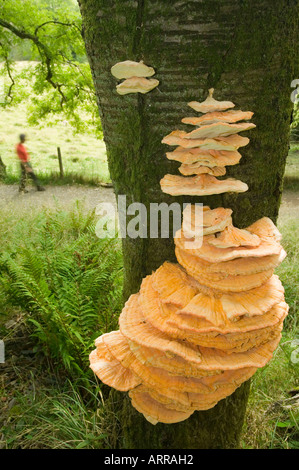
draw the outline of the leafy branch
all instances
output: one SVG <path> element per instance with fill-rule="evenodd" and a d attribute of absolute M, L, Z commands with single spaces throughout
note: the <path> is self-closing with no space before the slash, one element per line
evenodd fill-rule
<path fill-rule="evenodd" d="M 74 27 L 77 28 L 80 33 L 81 34 L 82 34 L 82 30 L 74 23 L 64 23 L 56 20 L 53 20 L 45 22 L 44 23 L 36 27 L 34 35 L 36 36 L 38 31 L 45 26 L 50 24 L 59 25 L 70 27 Z"/>
<path fill-rule="evenodd" d="M 7 99 L 4 104 L 10 105 L 15 97 L 14 104 L 30 89 L 30 103 L 28 103 L 28 122 L 32 125 L 40 125 L 42 121 L 46 121 L 47 125 L 53 125 L 66 119 L 76 132 L 92 132 L 101 137 L 102 133 L 94 87 L 90 68 L 87 60 L 83 38 L 79 8 L 70 0 L 53 1 L 50 6 L 42 0 L 25 0 L 17 7 L 14 0 L 5 0 L 0 9 L 0 54 L 2 62 L 0 73 L 6 75 L 10 81 Z M 20 57 L 16 60 L 31 60 L 26 68 L 21 64 L 15 69 L 22 71 L 17 74 L 14 70 L 14 57 Z M 24 77 L 29 86 L 27 88 L 21 81 Z"/>
<path fill-rule="evenodd" d="M 47 69 L 47 74 L 45 78 L 53 87 L 53 88 L 57 90 L 61 96 L 61 106 L 63 106 L 63 103 L 67 101 L 66 97 L 62 90 L 63 84 L 58 83 L 53 81 L 52 60 L 51 53 L 47 46 L 39 40 L 37 33 L 39 29 L 47 24 L 51 23 L 58 24 L 63 24 L 63 23 L 51 21 L 38 26 L 36 29 L 34 34 L 31 34 L 23 30 L 18 29 L 17 27 L 1 18 L 0 19 L 0 26 L 4 27 L 10 31 L 15 35 L 21 39 L 27 39 L 33 42 L 36 46 L 42 59 L 43 59 Z"/>
<path fill-rule="evenodd" d="M 11 82 L 6 96 L 6 100 L 9 99 L 11 104 L 12 100 L 13 101 L 12 91 L 14 86 L 15 86 L 15 81 L 12 75 L 12 72 L 10 64 L 9 57 L 7 52 L 4 52 L 4 61 L 7 74 Z M 1 46 L 4 51 L 4 48 L 1 42 L 0 43 L 0 48 Z"/>

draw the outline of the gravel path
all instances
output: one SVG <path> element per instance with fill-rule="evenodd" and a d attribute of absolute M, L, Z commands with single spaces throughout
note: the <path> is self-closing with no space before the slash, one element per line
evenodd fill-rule
<path fill-rule="evenodd" d="M 48 186 L 45 192 L 38 192 L 32 187 L 29 188 L 29 193 L 23 195 L 18 193 L 18 185 L 0 185 L 0 209 L 5 208 L 14 212 L 20 211 L 22 214 L 25 211 L 29 213 L 37 210 L 43 207 L 57 207 L 55 206 L 70 207 L 78 200 L 83 203 L 86 209 L 94 209 L 99 203 L 106 202 L 111 202 L 115 208 L 116 205 L 115 196 L 112 188 L 99 187 L 97 188 L 78 185 Z M 280 210 L 280 218 L 282 221 L 286 218 L 295 218 L 298 216 L 299 202 L 299 193 L 287 190 L 284 194 Z"/>

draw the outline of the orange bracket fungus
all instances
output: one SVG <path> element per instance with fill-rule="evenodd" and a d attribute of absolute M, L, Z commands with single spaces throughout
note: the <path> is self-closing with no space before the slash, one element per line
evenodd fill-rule
<path fill-rule="evenodd" d="M 271 220 L 265 216 L 243 230 L 233 226 L 231 209 L 203 207 L 203 217 L 197 221 L 194 204 L 184 209 L 182 226 L 174 238 L 177 263 L 166 262 L 143 280 L 140 291 L 129 298 L 119 318 L 119 330 L 104 334 L 95 341 L 96 349 L 90 353 L 90 366 L 100 380 L 119 391 L 128 391 L 133 406 L 151 423 L 175 423 L 185 420 L 196 410 L 207 410 L 232 393 L 270 360 L 280 340 L 283 321 L 288 312 L 282 285 L 274 270 L 287 256 L 280 243 L 280 233 Z M 214 100 L 212 88 L 204 103 L 192 102 L 188 105 L 203 115 L 182 119 L 183 123 L 197 126 L 196 130 L 189 133 L 176 130 L 163 139 L 163 143 L 180 146 L 175 150 L 166 154 L 169 159 L 181 162 L 180 173 L 186 176 L 166 175 L 161 181 L 162 192 L 174 195 L 203 195 L 247 191 L 246 183 L 230 178 L 216 179 L 225 175 L 225 165 L 236 165 L 242 157 L 236 149 L 248 143 L 249 139 L 238 136 L 237 132 L 255 128 L 251 123 L 235 124 L 242 120 L 249 120 L 254 113 L 232 110 L 234 103 Z M 116 78 L 126 78 L 134 68 L 142 78 L 153 74 L 145 65 L 126 62 L 113 67 Z M 190 244 L 196 232 L 203 234 L 203 243 L 199 246 Z"/>
<path fill-rule="evenodd" d="M 212 88 L 210 89 L 209 90 L 209 94 L 205 101 L 200 103 L 195 101 L 189 102 L 188 105 L 193 109 L 198 112 L 203 113 L 207 113 L 223 111 L 235 107 L 234 103 L 227 101 L 218 101 L 213 98 L 214 89 Z"/>
<path fill-rule="evenodd" d="M 247 184 L 233 178 L 229 178 L 224 180 L 219 180 L 215 177 L 209 174 L 202 174 L 195 176 L 186 178 L 182 176 L 166 174 L 160 183 L 162 191 L 173 196 L 182 195 L 197 195 L 201 196 L 206 195 L 218 194 L 226 192 L 243 192 L 248 190 Z M 185 173 L 188 170 L 184 169 Z"/>
<path fill-rule="evenodd" d="M 128 60 L 126 61 L 120 62 L 111 67 L 111 71 L 112 75 L 118 79 L 125 79 L 129 78 L 133 76 L 138 77 L 150 77 L 154 75 L 156 71 L 152 67 L 148 67 L 148 66 L 142 62 L 144 61 L 136 62 Z"/>
<path fill-rule="evenodd" d="M 146 78 L 155 75 L 155 70 L 151 67 L 149 67 L 142 62 L 136 62 L 128 60 L 126 61 L 120 62 L 111 67 L 111 71 L 112 75 L 118 79 L 125 79 L 123 82 L 116 86 L 116 90 L 118 94 L 123 95 L 134 93 L 140 93 L 144 94 L 147 93 L 159 85 L 159 81 L 155 79 L 150 79 Z"/>
<path fill-rule="evenodd" d="M 117 93 L 121 95 L 123 95 L 131 93 L 140 93 L 144 94 L 147 93 L 159 85 L 159 81 L 155 79 L 148 79 L 140 77 L 131 77 L 120 84 L 116 86 Z"/>

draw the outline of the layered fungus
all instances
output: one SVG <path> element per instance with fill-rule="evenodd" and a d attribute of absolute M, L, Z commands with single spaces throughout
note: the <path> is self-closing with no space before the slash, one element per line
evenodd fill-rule
<path fill-rule="evenodd" d="M 112 75 L 119 80 L 126 79 L 115 87 L 118 94 L 123 95 L 134 93 L 140 93 L 144 94 L 147 93 L 159 85 L 159 81 L 156 79 L 150 79 L 146 78 L 155 75 L 155 70 L 151 67 L 149 67 L 142 61 L 138 62 L 128 60 L 120 62 L 111 67 L 111 71 Z"/>
<path fill-rule="evenodd" d="M 119 330 L 104 334 L 96 340 L 96 348 L 90 355 L 91 368 L 101 381 L 120 391 L 128 391 L 133 406 L 151 423 L 175 423 L 185 420 L 196 410 L 207 410 L 232 393 L 270 360 L 280 340 L 283 321 L 288 312 L 281 283 L 274 271 L 286 255 L 280 243 L 281 235 L 269 217 L 263 217 L 245 229 L 239 229 L 232 224 L 232 209 L 203 207 L 202 217 L 197 219 L 195 205 L 185 207 L 182 225 L 174 237 L 177 263 L 166 262 L 150 275 L 144 278 L 139 292 L 129 298 L 119 318 Z M 251 119 L 253 112 L 233 111 L 234 104 L 226 101 L 219 102 L 214 99 L 211 89 L 209 96 L 203 103 L 191 102 L 190 107 L 203 114 L 199 117 L 183 118 L 184 123 L 197 126 L 196 130 L 189 133 L 174 131 L 162 141 L 171 145 L 180 145 L 174 152 L 167 153 L 167 157 L 181 162 L 180 173 L 194 176 L 166 175 L 161 182 L 161 188 L 166 193 L 176 195 L 203 195 L 247 191 L 247 184 L 231 178 L 217 179 L 225 175 L 225 166 L 237 164 L 241 157 L 237 149 L 249 141 L 235 133 L 256 127 L 250 123 L 236 124 L 240 121 Z M 199 244 L 197 238 L 199 232 L 202 237 Z"/>
<path fill-rule="evenodd" d="M 253 123 L 239 121 L 251 119 L 253 112 L 245 111 L 226 110 L 235 106 L 232 102 L 214 100 L 213 95 L 214 89 L 210 89 L 208 98 L 203 103 L 193 102 L 188 103 L 190 107 L 199 112 L 204 113 L 201 117 L 187 117 L 182 119 L 183 123 L 195 126 L 194 130 L 190 132 L 175 130 L 163 138 L 162 143 L 172 146 L 178 146 L 174 151 L 166 153 L 167 159 L 176 160 L 182 163 L 179 171 L 183 176 L 166 174 L 160 182 L 163 192 L 174 196 L 183 195 L 201 196 L 229 192 L 243 192 L 248 190 L 246 183 L 230 178 L 220 180 L 216 177 L 222 177 L 226 174 L 225 166 L 238 164 L 242 155 L 238 152 L 239 148 L 245 146 L 249 143 L 249 139 L 237 133 L 250 130 L 256 127 Z"/>

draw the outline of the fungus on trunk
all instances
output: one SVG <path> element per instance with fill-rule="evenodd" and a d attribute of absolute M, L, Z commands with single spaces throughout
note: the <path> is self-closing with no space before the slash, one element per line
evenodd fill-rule
<path fill-rule="evenodd" d="M 120 62 L 111 67 L 111 71 L 112 75 L 118 79 L 125 79 L 133 77 L 150 77 L 154 75 L 156 71 L 152 67 L 148 67 L 143 61 L 138 62 L 127 60 L 126 61 Z"/>
<path fill-rule="evenodd" d="M 90 354 L 91 367 L 102 381 L 119 390 L 129 390 L 132 405 L 151 423 L 175 423 L 185 420 L 196 410 L 207 410 L 232 393 L 270 360 L 279 342 L 284 319 L 288 312 L 288 306 L 284 300 L 284 290 L 274 270 L 283 260 L 286 255 L 280 243 L 281 235 L 271 220 L 264 217 L 245 229 L 232 226 L 232 209 L 203 207 L 203 220 L 197 220 L 195 206 L 189 206 L 184 210 L 182 227 L 174 236 L 177 264 L 166 262 L 143 280 L 140 290 L 129 298 L 119 318 L 119 330 L 104 335 L 96 340 L 96 350 Z M 223 134 L 251 129 L 255 125 L 234 123 L 252 116 L 251 112 L 225 111 L 235 105 L 230 102 L 220 102 L 213 99 L 211 89 L 209 96 L 204 103 L 189 103 L 195 110 L 207 114 L 199 118 L 184 118 L 183 123 L 198 125 L 198 132 L 174 131 L 162 141 L 180 148 L 167 154 L 168 158 L 182 162 L 180 173 L 197 176 L 189 177 L 166 175 L 161 181 L 161 188 L 165 193 L 189 195 L 217 194 L 228 191 L 247 191 L 247 184 L 231 178 L 219 180 L 215 177 L 225 175 L 225 165 L 238 163 L 242 156 L 235 150 L 250 141 L 235 134 Z M 202 246 L 192 245 L 196 233 L 203 233 Z"/>
<path fill-rule="evenodd" d="M 198 112 L 203 113 L 217 112 L 226 110 L 235 106 L 234 103 L 227 101 L 218 101 L 213 98 L 214 89 L 212 88 L 210 89 L 209 90 L 209 94 L 205 101 L 201 103 L 194 101 L 188 103 L 189 106 L 193 109 Z"/>
<path fill-rule="evenodd" d="M 141 61 L 137 62 L 126 60 L 127 61 L 119 62 L 111 67 L 111 71 L 112 75 L 118 79 L 126 79 L 115 87 L 118 94 L 123 95 L 134 93 L 140 93 L 144 94 L 147 93 L 159 85 L 159 81 L 155 79 L 150 79 L 146 78 L 155 75 L 155 70 L 151 67 L 149 67 Z"/>
<path fill-rule="evenodd" d="M 149 79 L 137 77 L 132 77 L 125 80 L 120 84 L 116 86 L 117 93 L 121 95 L 125 95 L 131 93 L 140 93 L 144 94 L 147 93 L 159 85 L 159 81 L 155 79 Z"/>

